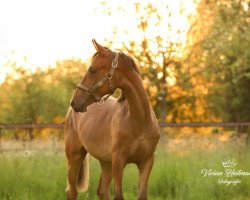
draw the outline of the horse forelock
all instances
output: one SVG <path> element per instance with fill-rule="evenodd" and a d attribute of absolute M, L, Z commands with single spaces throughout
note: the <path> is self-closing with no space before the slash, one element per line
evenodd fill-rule
<path fill-rule="evenodd" d="M 93 61 L 95 57 L 99 55 L 99 52 L 95 52 L 91 59 L 91 61 Z"/>
<path fill-rule="evenodd" d="M 97 52 L 95 52 L 91 58 L 91 62 L 100 54 L 97 50 Z M 105 47 L 104 46 L 105 51 L 109 50 L 109 48 Z"/>

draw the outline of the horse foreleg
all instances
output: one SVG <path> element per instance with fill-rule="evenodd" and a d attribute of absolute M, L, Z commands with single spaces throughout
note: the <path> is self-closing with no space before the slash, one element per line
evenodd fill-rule
<path fill-rule="evenodd" d="M 147 186 L 150 173 L 153 165 L 154 159 L 154 157 L 152 156 L 146 161 L 138 165 L 139 173 L 139 192 L 137 200 L 147 200 Z"/>
<path fill-rule="evenodd" d="M 78 192 L 77 191 L 77 179 L 79 171 L 81 164 L 87 153 L 87 152 L 82 150 L 82 151 L 71 153 L 65 153 L 67 154 L 68 162 L 68 187 L 66 191 L 67 191 L 67 200 L 76 200 Z"/>
<path fill-rule="evenodd" d="M 97 193 L 99 197 L 100 200 L 109 200 L 110 198 L 110 185 L 112 178 L 112 167 L 111 163 L 107 162 L 100 162 L 102 170 L 100 179 Z"/>
<path fill-rule="evenodd" d="M 112 172 L 114 179 L 114 192 L 115 192 L 114 196 L 114 200 L 124 200 L 122 189 L 122 184 L 123 172 L 125 165 L 125 164 L 124 160 L 120 158 L 114 157 L 112 161 Z"/>

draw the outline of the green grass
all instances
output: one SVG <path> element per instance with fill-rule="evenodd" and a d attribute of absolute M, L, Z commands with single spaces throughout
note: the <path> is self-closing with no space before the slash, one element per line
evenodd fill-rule
<path fill-rule="evenodd" d="M 237 163 L 236 168 L 250 172 L 250 152 L 245 146 L 237 147 L 233 145 L 225 145 L 215 150 L 206 152 L 198 150 L 184 156 L 178 156 L 177 154 L 169 153 L 165 150 L 164 146 L 158 148 L 154 167 L 150 179 L 148 193 L 149 200 L 166 200 L 170 199 L 183 200 L 250 200 L 250 176 L 244 177 L 238 177 L 242 182 L 235 186 L 231 185 L 227 186 L 217 184 L 218 177 L 210 177 L 204 178 L 201 174 L 201 169 L 208 168 L 223 170 L 221 161 L 229 157 L 234 159 Z M 21 152 L 15 153 L 6 153 L 0 154 L 0 200 L 58 200 L 65 199 L 66 177 L 66 161 L 64 153 L 55 153 L 51 152 L 39 152 L 27 154 Z M 136 199 L 138 174 L 137 169 L 134 165 L 128 165 L 125 170 L 124 181 L 123 179 L 124 195 L 125 199 L 130 200 Z M 99 179 L 100 169 L 98 162 L 91 158 L 90 187 L 88 191 L 79 195 L 78 199 L 88 199 L 90 200 L 97 199 L 96 191 Z"/>

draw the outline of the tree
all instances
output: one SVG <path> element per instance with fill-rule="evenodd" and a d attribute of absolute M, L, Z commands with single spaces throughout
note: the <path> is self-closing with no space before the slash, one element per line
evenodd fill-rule
<path fill-rule="evenodd" d="M 77 82 L 81 77 L 81 73 L 78 73 L 85 68 L 85 64 L 79 59 L 58 61 L 55 67 L 47 67 L 47 70 L 41 70 L 38 68 L 34 73 L 28 70 L 14 62 L 9 62 L 6 67 L 11 67 L 12 71 L 6 78 L 5 82 L 0 85 L 2 93 L 0 100 L 1 103 L 0 108 L 1 109 L 0 118 L 0 123 L 27 123 L 32 124 L 50 122 L 63 122 L 66 113 L 69 106 L 69 102 Z M 34 138 L 33 129 L 29 129 L 28 132 L 30 140 Z"/>
<path fill-rule="evenodd" d="M 185 70 L 183 70 L 184 57 L 187 39 L 186 35 L 190 27 L 189 24 L 189 20 L 193 21 L 195 17 L 195 1 L 179 1 L 174 4 L 170 1 L 144 2 L 134 2 L 134 10 L 129 11 L 135 14 L 136 27 L 131 24 L 131 27 L 136 29 L 133 33 L 137 32 L 138 40 L 131 40 L 119 41 L 119 37 L 122 38 L 121 35 L 127 34 L 127 38 L 134 38 L 133 36 L 129 37 L 129 35 L 132 30 L 122 30 L 117 28 L 117 26 L 114 27 L 114 39 L 106 41 L 110 45 L 117 41 L 122 43 L 122 49 L 136 59 L 141 67 L 141 73 L 144 84 L 150 97 L 151 102 L 158 117 L 161 121 L 165 121 L 167 117 L 171 121 L 176 121 L 182 119 L 191 118 L 182 112 L 179 112 L 180 104 L 184 104 L 187 99 L 185 95 L 187 89 L 191 90 L 188 76 Z M 114 9 L 110 9 L 111 5 L 103 1 L 104 9 L 106 13 L 112 17 L 112 12 L 115 13 Z M 126 12 L 126 8 L 119 5 L 117 9 L 122 12 Z M 127 5 L 128 8 L 131 9 L 131 6 Z M 184 110 L 188 108 L 184 106 Z"/>
<path fill-rule="evenodd" d="M 250 120 L 250 104 L 248 103 L 250 98 L 250 46 L 249 48 L 250 38 L 249 34 L 250 30 L 249 6 L 250 5 L 249 1 L 243 0 L 239 1 L 227 0 L 216 1 L 206 2 L 207 6 L 213 7 L 214 18 L 214 22 L 211 28 L 208 36 L 204 39 L 202 47 L 205 54 L 204 63 L 208 69 L 206 73 L 207 78 L 214 81 L 214 87 L 210 88 L 209 97 L 211 107 L 217 115 L 221 116 L 224 120 L 237 122 Z"/>

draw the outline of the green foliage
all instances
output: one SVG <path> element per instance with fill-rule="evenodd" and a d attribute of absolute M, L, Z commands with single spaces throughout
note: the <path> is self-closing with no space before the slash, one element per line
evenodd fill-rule
<path fill-rule="evenodd" d="M 1 170 L 0 175 L 1 179 L 0 184 L 0 198 L 4 200 L 14 199 L 19 200 L 28 200 L 49 199 L 53 200 L 60 199 L 64 199 L 64 189 L 66 181 L 65 160 L 63 155 L 46 155 L 40 154 L 31 156 L 19 154 L 0 154 L 1 160 Z"/>
<path fill-rule="evenodd" d="M 114 37 L 121 43 L 124 50 L 137 59 L 140 66 L 143 80 L 152 104 L 157 115 L 160 120 L 175 121 L 211 121 L 215 120 L 236 121 L 246 121 L 250 119 L 248 99 L 250 99 L 249 84 L 250 84 L 249 77 L 250 67 L 249 60 L 250 56 L 249 41 L 250 21 L 249 17 L 250 7 L 248 0 L 239 1 L 229 0 L 209 1 L 203 0 L 198 2 L 197 13 L 193 12 L 188 13 L 187 7 L 183 6 L 185 2 L 179 4 L 175 3 L 175 10 L 171 9 L 172 4 L 167 1 L 149 2 L 151 1 L 141 2 L 135 1 L 134 7 L 135 19 L 137 27 L 132 27 L 137 30 L 141 37 L 137 40 L 132 39 L 127 41 L 119 41 L 120 31 L 116 26 L 114 29 Z M 180 12 L 182 16 L 188 16 L 190 26 L 185 29 L 177 28 L 173 16 Z M 107 4 L 104 13 L 112 17 L 112 9 L 107 9 L 110 5 Z M 183 32 L 187 37 L 187 41 L 175 39 L 183 37 Z M 118 6 L 118 10 L 122 12 L 127 9 Z M 123 29 L 124 34 L 130 35 L 130 31 Z M 109 41 L 107 38 L 107 44 L 112 44 L 115 40 Z M 178 23 L 184 23 L 179 20 Z M 130 10 L 132 6 L 128 6 Z"/>
<path fill-rule="evenodd" d="M 54 67 L 49 67 L 43 71 L 38 68 L 34 73 L 14 63 L 5 67 L 11 67 L 12 71 L 11 75 L 7 76 L 5 82 L 0 85 L 2 93 L 0 97 L 0 124 L 17 123 L 26 123 L 30 124 L 41 123 L 52 123 L 50 122 L 60 123 L 64 122 L 64 118 L 68 109 L 70 100 L 74 91 L 76 84 L 81 78 L 86 66 L 80 59 L 70 60 L 58 61 Z M 28 133 L 29 139 L 33 139 L 35 137 L 32 128 L 25 133 Z M 14 137 L 18 140 L 20 133 L 15 135 L 16 131 L 14 131 Z"/>
<path fill-rule="evenodd" d="M 121 12 L 131 8 L 134 13 L 135 29 L 140 37 L 136 40 L 132 36 L 126 41 L 122 35 L 130 36 L 130 30 L 122 30 L 114 26 L 114 37 L 111 41 L 107 39 L 107 46 L 112 48 L 112 44 L 120 42 L 122 50 L 136 59 L 139 65 L 143 82 L 153 107 L 159 120 L 176 122 L 181 121 L 250 121 L 250 106 L 249 102 L 250 96 L 250 22 L 250 6 L 247 0 L 238 1 L 230 0 L 222 0 L 214 1 L 200 0 L 196 11 L 190 12 L 184 1 L 175 5 L 169 1 L 145 2 L 130 2 L 128 7 L 124 8 L 118 5 L 117 10 Z M 7 62 L 5 67 L 9 67 L 13 73 L 6 77 L 6 81 L 0 85 L 1 92 L 0 99 L 0 123 L 28 123 L 51 122 L 62 122 L 77 82 L 79 82 L 86 68 L 86 63 L 78 59 L 67 59 L 69 60 L 58 61 L 55 66 L 49 67 L 43 71 L 38 69 L 33 73 L 11 60 Z M 186 22 L 173 17 L 176 13 L 188 17 L 189 26 L 184 28 L 177 23 Z M 113 10 L 108 2 L 103 2 L 102 8 L 111 18 Z"/>
<path fill-rule="evenodd" d="M 63 122 L 65 114 L 66 114 L 70 99 L 74 90 L 76 83 L 81 78 L 81 74 L 79 72 L 86 66 L 79 60 L 66 60 L 61 62 L 57 62 L 56 66 L 48 68 L 45 72 L 38 69 L 33 73 L 21 67 L 14 66 L 13 70 L 13 74 L 16 74 L 18 78 L 13 78 L 13 76 L 8 76 L 5 82 L 0 86 L 3 93 L 1 97 L 2 104 L 0 105 L 1 111 L 0 119 L 1 123 L 31 123 L 54 122 Z"/>
<path fill-rule="evenodd" d="M 201 169 L 208 168 L 222 170 L 221 161 L 229 157 L 234 159 L 237 163 L 237 168 L 244 170 L 249 170 L 250 163 L 247 159 L 250 155 L 246 149 L 241 149 L 232 145 L 225 145 L 214 151 L 208 152 L 204 152 L 198 151 L 186 156 L 180 156 L 166 153 L 165 148 L 158 149 L 152 173 L 150 177 L 148 191 L 149 199 L 156 200 L 178 200 L 182 199 L 193 200 L 215 200 L 240 199 L 245 200 L 249 199 L 250 193 L 249 194 L 250 181 L 249 177 L 241 177 L 242 182 L 238 185 L 234 186 L 217 185 L 217 177 L 210 177 L 204 178 L 201 174 Z M 65 199 L 66 177 L 66 160 L 64 155 L 51 152 L 45 153 L 31 153 L 30 155 L 21 153 L 6 153 L 0 154 L 0 199 L 5 200 L 14 199 L 18 200 Z M 137 189 L 138 171 L 135 165 L 128 165 L 125 170 L 123 182 L 124 199 L 135 199 L 137 194 Z M 97 199 L 96 191 L 98 186 L 100 171 L 99 163 L 95 159 L 91 159 L 90 168 L 90 186 L 88 191 L 79 195 L 78 199 Z M 114 191 L 111 186 L 111 194 Z"/>
<path fill-rule="evenodd" d="M 157 116 L 160 121 L 171 121 L 175 122 L 182 121 L 200 121 L 213 120 L 213 114 L 210 109 L 206 109 L 208 100 L 207 96 L 208 90 L 207 81 L 201 73 L 205 74 L 209 67 L 204 63 L 204 59 L 202 58 L 203 50 L 200 49 L 203 43 L 204 38 L 209 34 L 209 26 L 205 28 L 204 24 L 212 24 L 212 19 L 206 17 L 207 13 L 202 13 L 202 9 L 198 5 L 198 17 L 195 9 L 187 5 L 198 2 L 194 1 L 185 1 L 173 4 L 169 1 L 162 1 L 152 2 L 148 1 L 144 2 L 135 1 L 134 6 L 131 5 L 126 8 L 117 8 L 121 12 L 132 7 L 134 7 L 136 27 L 134 27 L 140 36 L 136 41 L 131 35 L 130 40 L 120 41 L 120 29 L 114 28 L 114 38 L 111 42 L 108 38 L 106 42 L 110 45 L 115 42 L 120 43 L 123 50 L 128 53 L 138 61 L 144 85 L 148 93 L 152 104 Z M 110 6 L 105 3 L 104 13 L 112 16 L 112 9 L 106 9 Z M 213 11 L 214 7 L 206 7 L 208 13 Z M 123 30 L 124 34 L 130 35 L 130 30 Z M 205 31 L 208 34 L 204 35 Z M 184 24 L 190 24 L 185 26 Z"/>
<path fill-rule="evenodd" d="M 208 78 L 215 80 L 215 84 L 210 91 L 211 96 L 209 96 L 213 110 L 219 114 L 223 118 L 228 121 L 245 121 L 250 120 L 250 106 L 248 102 L 250 98 L 250 79 L 249 75 L 250 69 L 250 49 L 249 45 L 250 41 L 250 34 L 249 36 L 250 29 L 249 16 L 250 12 L 249 7 L 249 2 L 247 5 L 247 1 L 238 1 L 238 2 L 230 0 L 224 1 L 213 1 L 209 3 L 214 9 L 214 23 L 211 27 L 209 35 L 204 39 L 203 44 L 204 51 L 206 52 L 205 63 L 209 69 L 207 74 Z"/>

